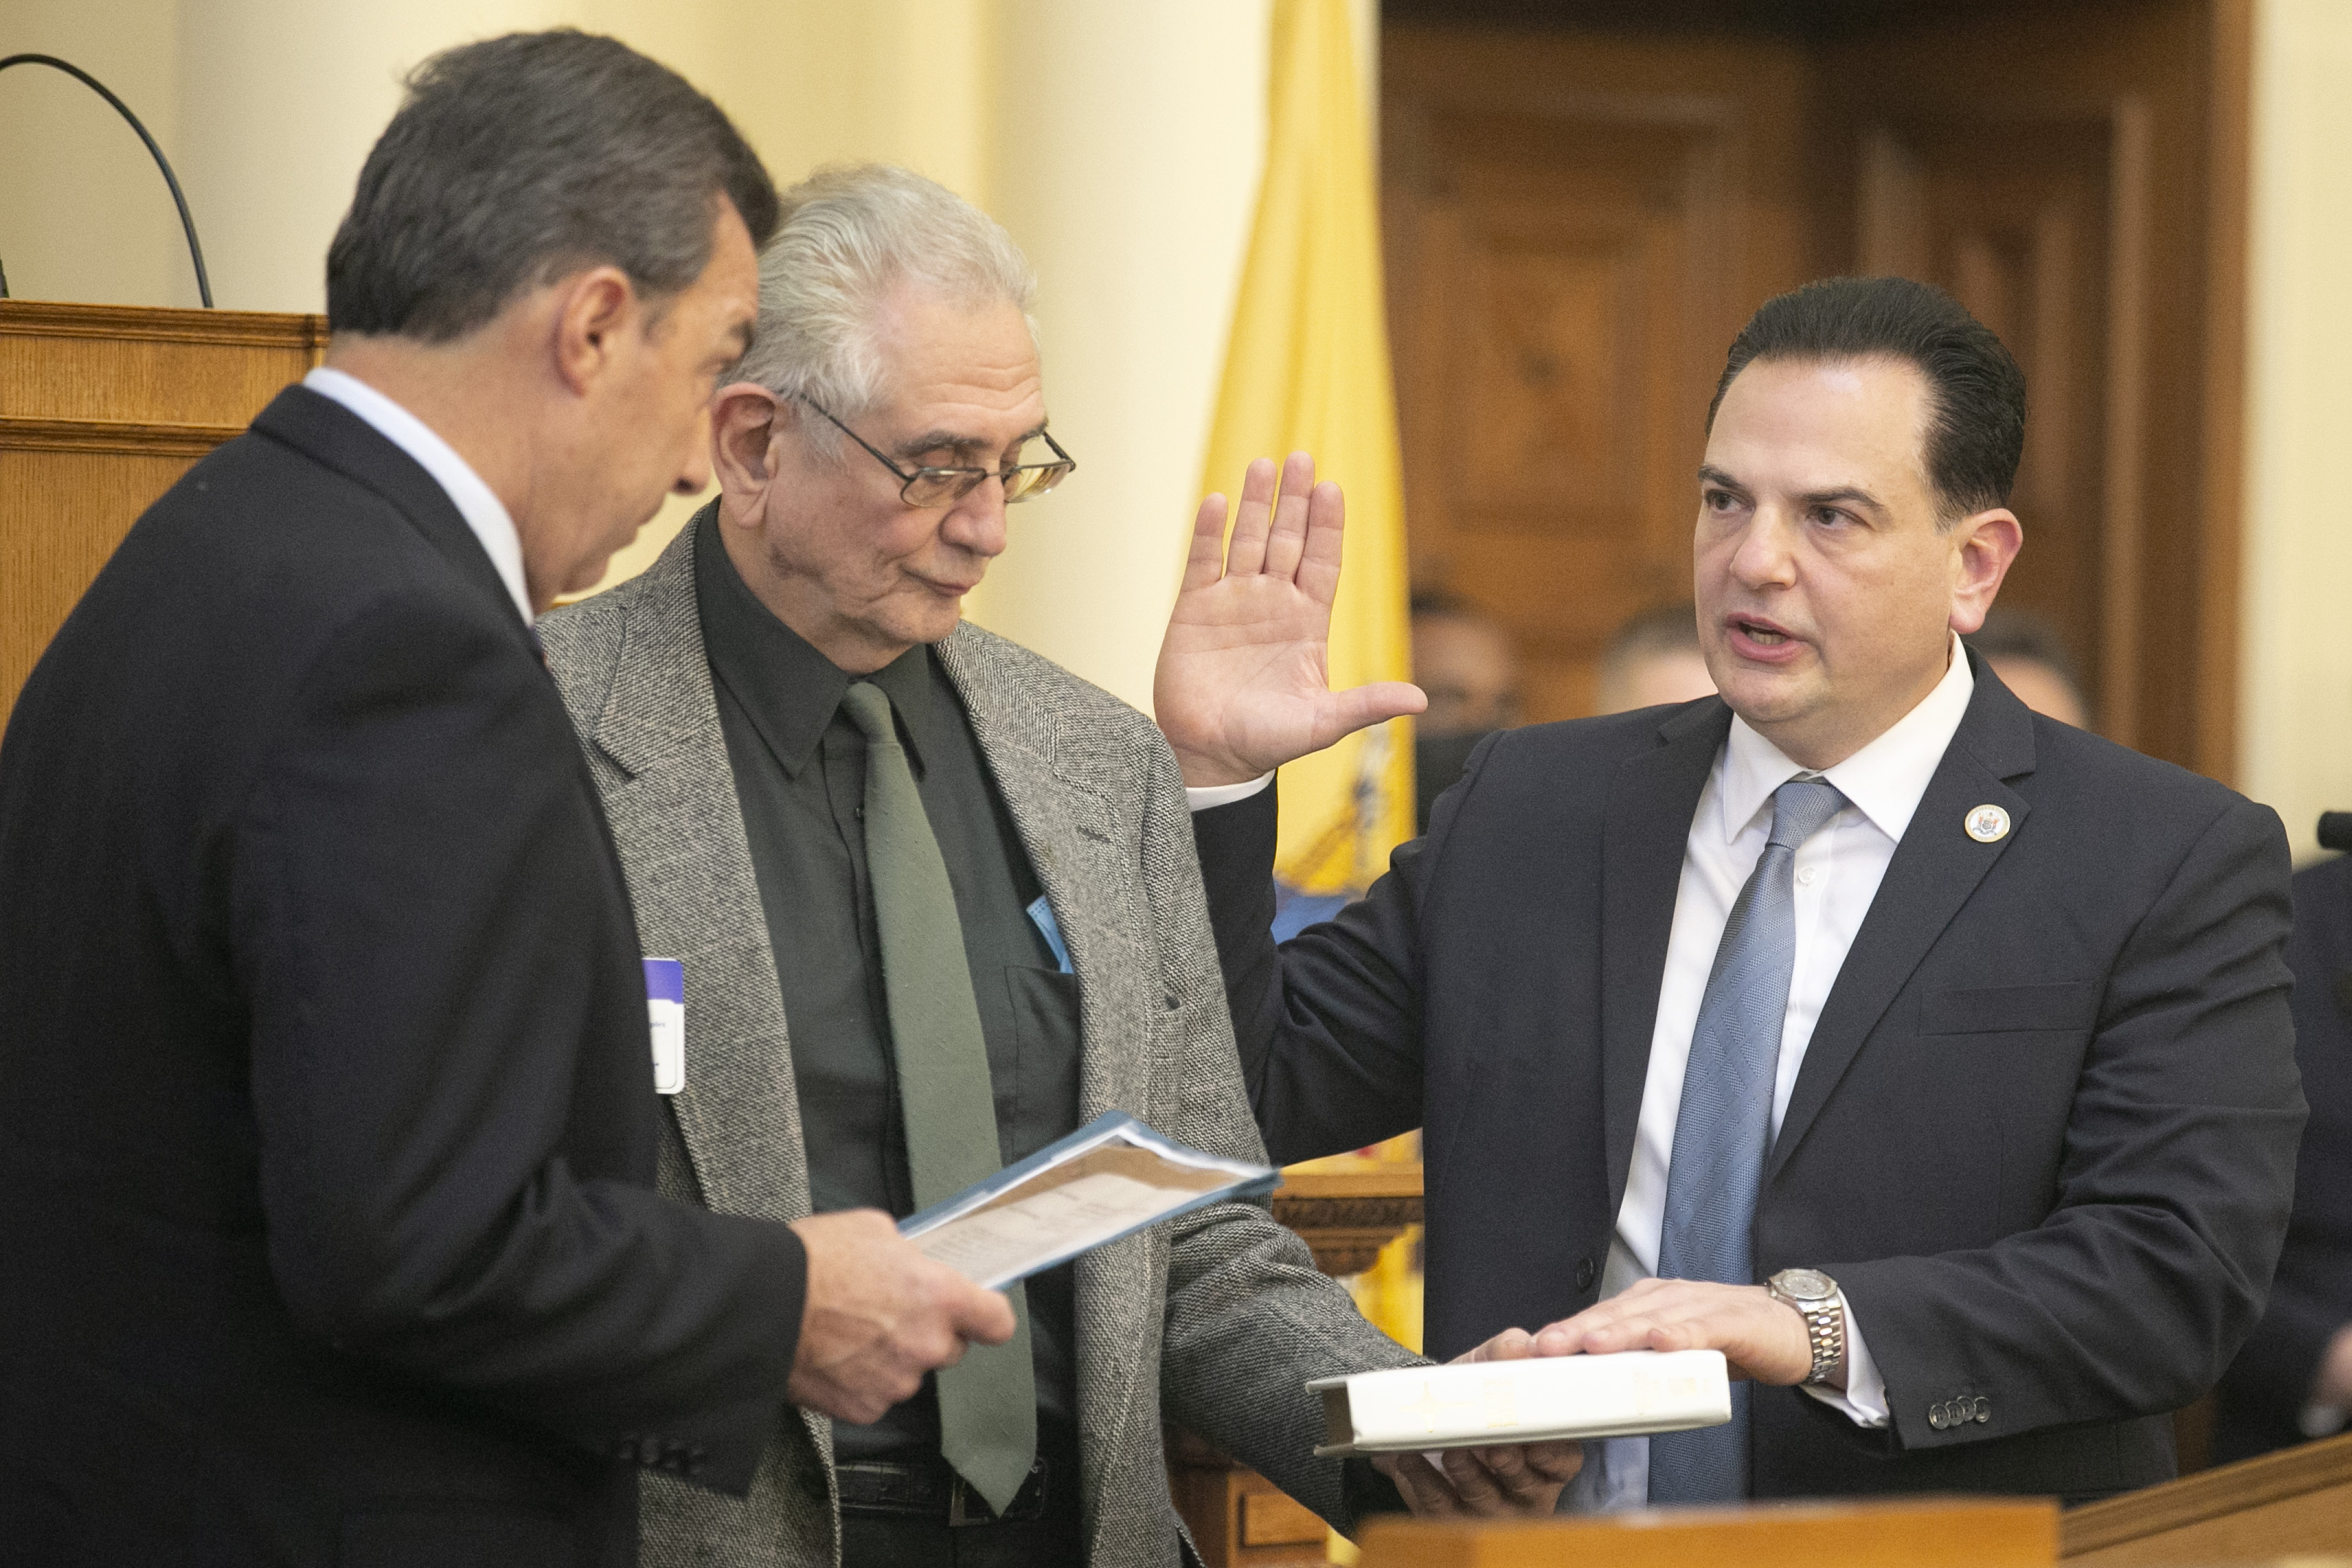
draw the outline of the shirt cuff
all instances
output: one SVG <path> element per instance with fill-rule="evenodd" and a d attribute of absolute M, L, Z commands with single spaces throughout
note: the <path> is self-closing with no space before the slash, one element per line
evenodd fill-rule
<path fill-rule="evenodd" d="M 1200 788 L 1185 788 L 1189 811 L 1197 812 L 1234 803 L 1252 797 L 1264 790 L 1275 777 L 1275 772 L 1270 770 L 1257 779 L 1236 784 Z"/>
<path fill-rule="evenodd" d="M 1801 1385 L 1805 1393 L 1843 1413 L 1858 1426 L 1874 1428 L 1887 1427 L 1889 1420 L 1885 1385 L 1851 1309 L 1841 1291 L 1838 1298 L 1844 1322 L 1847 1381 L 1845 1389 L 1808 1384 Z"/>

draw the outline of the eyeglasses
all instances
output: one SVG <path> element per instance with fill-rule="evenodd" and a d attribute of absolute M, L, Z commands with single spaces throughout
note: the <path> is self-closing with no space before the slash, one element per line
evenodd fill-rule
<path fill-rule="evenodd" d="M 901 480 L 900 499 L 910 507 L 926 507 L 948 505 L 961 499 L 992 476 L 1002 480 L 1007 505 L 1024 501 L 1048 493 L 1075 469 L 1075 462 L 1045 430 L 1038 433 L 1056 457 L 1053 462 L 1013 465 L 999 469 L 972 466 L 922 466 L 908 472 L 822 406 L 803 394 L 798 399 L 825 418 Z"/>

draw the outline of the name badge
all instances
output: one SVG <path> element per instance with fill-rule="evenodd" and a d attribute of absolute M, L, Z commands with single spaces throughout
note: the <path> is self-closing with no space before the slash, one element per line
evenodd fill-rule
<path fill-rule="evenodd" d="M 648 1009 L 655 1089 L 658 1094 L 673 1095 L 684 1087 L 686 1069 L 683 972 L 682 962 L 672 958 L 649 957 L 643 960 Z"/>

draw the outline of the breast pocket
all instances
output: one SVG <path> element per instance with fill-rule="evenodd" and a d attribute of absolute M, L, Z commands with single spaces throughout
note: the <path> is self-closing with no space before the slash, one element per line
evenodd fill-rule
<path fill-rule="evenodd" d="M 1922 999 L 1921 1033 L 1927 1035 L 2052 1032 L 2081 1033 L 2088 1030 L 2096 1019 L 2097 988 L 2086 980 L 2025 985 L 1930 989 Z"/>
<path fill-rule="evenodd" d="M 1023 1158 L 1076 1128 L 1080 1103 L 1080 1011 L 1076 976 L 1025 966 L 1006 966 L 1004 972 L 1018 1044 L 1013 1107 L 1003 1127 L 1009 1159 Z"/>

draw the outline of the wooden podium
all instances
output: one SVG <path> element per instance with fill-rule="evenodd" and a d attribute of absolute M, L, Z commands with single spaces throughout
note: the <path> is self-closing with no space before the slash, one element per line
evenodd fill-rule
<path fill-rule="evenodd" d="M 1369 1522 L 1362 1535 L 1361 1568 L 1549 1568 L 1570 1563 L 1606 1564 L 1608 1568 L 1714 1568 L 1717 1563 L 1768 1568 L 2047 1568 L 2056 1561 L 2059 1510 L 2051 1500 L 1920 1498 L 1885 1501 L 1679 1509 L 1529 1521 L 1444 1521 L 1386 1517 Z"/>
<path fill-rule="evenodd" d="M 41 651 L 141 512 L 202 456 L 240 432 L 277 392 L 320 361 L 328 334 L 322 317 L 212 310 L 149 308 L 0 300 L 0 726 Z"/>

